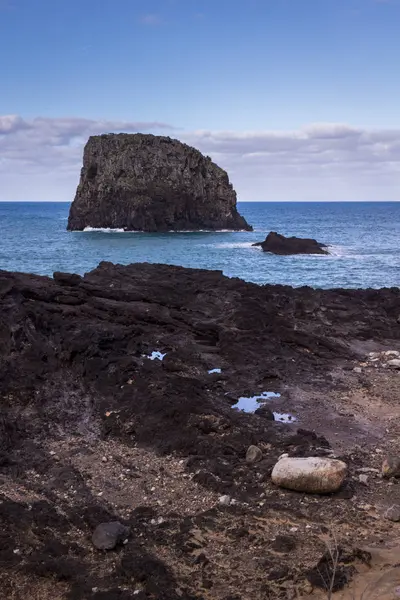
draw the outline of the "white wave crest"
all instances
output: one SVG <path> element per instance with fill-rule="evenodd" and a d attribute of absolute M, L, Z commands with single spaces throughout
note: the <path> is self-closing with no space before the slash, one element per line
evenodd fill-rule
<path fill-rule="evenodd" d="M 109 233 L 126 233 L 126 230 L 122 228 L 98 228 L 88 227 L 90 226 L 83 228 L 83 232 L 88 232 Z"/>
<path fill-rule="evenodd" d="M 214 247 L 219 248 L 250 248 L 253 246 L 253 242 L 222 242 L 224 243 L 219 243 L 214 245 Z M 255 249 L 259 249 L 259 247 L 254 246 Z"/>

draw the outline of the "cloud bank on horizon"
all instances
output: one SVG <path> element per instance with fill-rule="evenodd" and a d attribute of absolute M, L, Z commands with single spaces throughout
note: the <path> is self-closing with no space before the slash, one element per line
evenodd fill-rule
<path fill-rule="evenodd" d="M 237 192 L 239 201 L 338 201 L 342 200 L 363 201 L 400 200 L 400 129 L 365 129 L 344 124 L 328 123 L 311 124 L 296 130 L 243 132 L 229 131 L 186 131 L 165 123 L 98 120 L 79 118 L 43 118 L 26 119 L 17 115 L 0 116 L 0 201 L 73 201 L 82 163 L 83 146 L 89 136 L 109 132 L 150 132 L 175 137 L 211 156 L 216 163 L 226 169 Z"/>

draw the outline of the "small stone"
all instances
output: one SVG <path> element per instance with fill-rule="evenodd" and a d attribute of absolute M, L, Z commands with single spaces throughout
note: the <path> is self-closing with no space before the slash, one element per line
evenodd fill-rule
<path fill-rule="evenodd" d="M 382 476 L 386 478 L 395 477 L 400 477 L 400 458 L 391 456 L 384 459 L 382 466 Z"/>
<path fill-rule="evenodd" d="M 129 534 L 130 532 L 129 528 L 114 520 L 113 522 L 103 523 L 97 526 L 92 537 L 92 542 L 97 549 L 104 550 L 110 550 L 115 548 L 117 544 L 123 542 Z"/>
<path fill-rule="evenodd" d="M 359 476 L 359 480 L 361 484 L 367 485 L 368 481 L 368 476 L 365 474 L 360 474 Z"/>
<path fill-rule="evenodd" d="M 329 493 L 337 491 L 343 483 L 347 473 L 347 465 L 343 461 L 328 458 L 316 457 L 308 457 L 304 458 L 292 457 L 287 457 L 279 460 L 273 469 L 272 474 L 272 481 L 277 485 L 284 488 L 307 493 Z"/>
<path fill-rule="evenodd" d="M 98 591 L 98 587 L 93 587 L 92 590 L 93 593 L 96 593 Z"/>
<path fill-rule="evenodd" d="M 255 410 L 255 414 L 267 420 L 274 421 L 275 417 L 273 411 L 269 408 L 267 406 L 263 405 Z"/>
<path fill-rule="evenodd" d="M 355 373 L 361 374 L 362 372 L 362 368 L 360 367 L 354 367 L 353 370 Z"/>
<path fill-rule="evenodd" d="M 387 364 L 390 368 L 399 369 L 400 369 L 400 359 L 398 358 L 394 359 L 392 359 L 387 362 Z"/>
<path fill-rule="evenodd" d="M 15 554 L 19 554 L 20 553 L 20 549 L 17 548 L 13 550 L 14 555 Z"/>
<path fill-rule="evenodd" d="M 389 357 L 391 356 L 394 357 L 400 357 L 400 352 L 398 351 L 392 350 L 388 350 L 390 351 L 386 351 L 384 354 Z"/>
<path fill-rule="evenodd" d="M 362 467 L 358 469 L 359 474 L 360 473 L 376 473 L 378 474 L 380 472 L 379 469 L 374 468 L 370 467 Z"/>
<path fill-rule="evenodd" d="M 396 505 L 392 505 L 385 511 L 384 516 L 387 520 L 389 520 L 393 522 L 399 522 L 400 520 L 400 506 Z"/>
<path fill-rule="evenodd" d="M 248 448 L 246 455 L 246 462 L 250 464 L 258 462 L 262 459 L 262 451 L 256 446 L 253 445 Z"/>
<path fill-rule="evenodd" d="M 105 463 L 107 462 L 107 457 L 105 456 L 102 457 L 102 462 Z"/>
<path fill-rule="evenodd" d="M 228 495 L 224 495 L 219 498 L 219 504 L 226 506 L 230 505 L 231 501 L 231 497 Z"/>

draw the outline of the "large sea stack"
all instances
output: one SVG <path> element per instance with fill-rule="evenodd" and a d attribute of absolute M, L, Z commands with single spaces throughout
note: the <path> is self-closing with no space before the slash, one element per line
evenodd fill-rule
<path fill-rule="evenodd" d="M 252 230 L 245 220 L 238 212 L 236 207 L 237 197 L 226 172 L 194 148 L 168 137 L 139 134 L 108 134 L 90 137 L 85 147 L 81 176 L 74 201 L 71 206 L 68 223 L 68 230 L 82 230 L 87 227 L 98 228 L 117 228 L 150 232 L 176 230 Z"/>

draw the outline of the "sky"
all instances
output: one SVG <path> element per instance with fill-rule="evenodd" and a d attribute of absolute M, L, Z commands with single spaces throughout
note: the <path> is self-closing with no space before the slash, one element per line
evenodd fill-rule
<path fill-rule="evenodd" d="M 90 135 L 113 131 L 148 132 L 175 137 L 200 149 L 227 170 L 241 201 L 363 201 L 400 200 L 400 0 L 0 0 L 0 201 L 72 201 L 78 181 L 84 144 Z"/>

